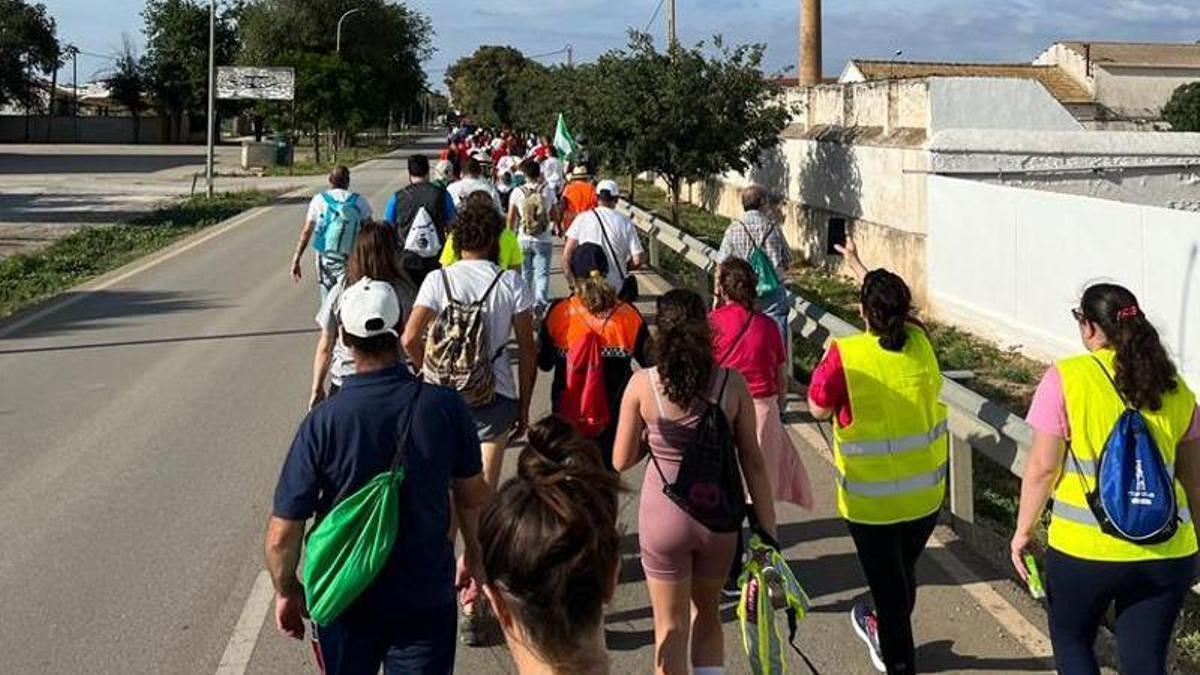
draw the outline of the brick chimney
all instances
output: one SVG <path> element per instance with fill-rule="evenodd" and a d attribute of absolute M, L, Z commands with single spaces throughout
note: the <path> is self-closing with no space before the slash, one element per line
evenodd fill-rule
<path fill-rule="evenodd" d="M 799 60 L 799 79 L 801 85 L 811 85 L 820 84 L 823 80 L 822 65 L 822 35 L 821 0 L 801 0 L 801 40 Z"/>

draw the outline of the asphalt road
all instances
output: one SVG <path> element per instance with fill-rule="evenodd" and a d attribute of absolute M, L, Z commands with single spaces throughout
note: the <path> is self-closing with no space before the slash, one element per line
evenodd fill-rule
<path fill-rule="evenodd" d="M 262 590 L 261 537 L 278 468 L 306 404 L 317 297 L 311 278 L 296 287 L 285 272 L 307 197 L 292 197 L 165 261 L 76 298 L 72 305 L 0 331 L 0 645 L 0 673 L 314 673 L 306 646 L 276 636 Z M 871 673 L 845 615 L 864 587 L 844 526 L 834 513 L 830 470 L 811 445 L 801 445 L 821 505 L 814 514 L 783 507 L 781 537 L 816 607 L 801 629 L 800 643 L 822 673 Z M 1009 633 L 1013 624 L 993 618 L 995 596 L 1019 602 L 1003 580 L 970 594 L 940 562 L 945 551 L 932 553 L 920 568 L 928 584 L 922 591 L 916 623 L 923 669 L 938 672 L 1042 671 L 1047 666 Z M 605 620 L 614 673 L 648 672 L 653 661 L 651 615 L 636 553 L 636 491 L 624 497 L 622 582 Z M 404 183 L 402 153 L 355 170 L 354 185 L 381 211 L 389 193 Z M 458 673 L 510 672 L 512 665 L 503 648 L 459 650 Z M 726 647 L 730 672 L 745 672 L 732 617 L 727 612 Z M 647 274 L 642 287 L 651 295 L 664 289 L 663 281 Z M 544 412 L 549 386 L 543 377 L 536 398 Z M 971 573 L 970 581 L 999 578 L 987 571 Z M 640 486 L 640 473 L 627 478 L 630 488 Z M 793 656 L 792 673 L 805 667 Z"/>

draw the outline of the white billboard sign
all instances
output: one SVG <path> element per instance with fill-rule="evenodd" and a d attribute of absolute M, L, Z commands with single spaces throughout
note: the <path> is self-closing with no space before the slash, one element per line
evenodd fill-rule
<path fill-rule="evenodd" d="M 293 68 L 229 67 L 219 67 L 217 71 L 216 86 L 216 98 L 223 100 L 264 100 L 289 101 L 294 99 L 295 74 Z"/>

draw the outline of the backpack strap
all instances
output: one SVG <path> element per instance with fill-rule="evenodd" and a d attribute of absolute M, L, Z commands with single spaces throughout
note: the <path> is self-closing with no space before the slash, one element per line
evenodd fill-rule
<path fill-rule="evenodd" d="M 448 276 L 446 270 L 444 269 L 439 270 L 447 300 L 449 304 L 453 304 L 456 302 L 452 294 L 451 287 L 448 280 Z"/>
<path fill-rule="evenodd" d="M 648 376 L 650 381 L 650 385 L 654 395 L 656 407 L 659 415 L 659 423 L 661 424 L 664 417 L 664 413 L 659 386 L 658 369 L 655 367 L 648 369 Z M 663 471 L 651 446 L 647 442 L 647 451 L 665 489 L 670 484 L 667 480 Z"/>
<path fill-rule="evenodd" d="M 610 257 L 620 273 L 623 280 L 628 276 L 625 270 L 622 262 L 617 259 L 615 249 L 610 241 L 604 221 L 597 209 L 593 209 L 592 212 L 598 223 L 600 231 Z"/>
<path fill-rule="evenodd" d="M 416 414 L 416 410 L 423 388 L 423 380 L 417 379 L 417 390 L 413 397 L 407 417 L 403 423 L 399 428 L 397 440 L 397 449 L 390 470 L 394 472 L 401 468 L 406 466 L 407 450 L 407 444 L 410 438 L 413 422 Z"/>
<path fill-rule="evenodd" d="M 1133 409 L 1132 407 L 1121 393 L 1113 377 L 1100 359 L 1093 355 L 1092 358 L 1103 373 L 1112 386 L 1114 391 L 1121 400 L 1127 409 Z"/>
<path fill-rule="evenodd" d="M 505 269 L 500 269 L 495 276 L 493 280 L 483 295 L 477 301 L 471 304 L 482 306 L 486 302 L 504 274 L 505 273 Z"/>

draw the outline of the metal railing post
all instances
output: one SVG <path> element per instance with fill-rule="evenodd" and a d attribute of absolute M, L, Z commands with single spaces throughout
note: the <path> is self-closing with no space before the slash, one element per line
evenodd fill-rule
<path fill-rule="evenodd" d="M 950 467 L 950 509 L 956 520 L 971 524 L 975 524 L 974 503 L 974 489 L 972 457 L 973 451 L 971 444 L 966 440 L 957 435 L 951 434 L 949 455 Z"/>

